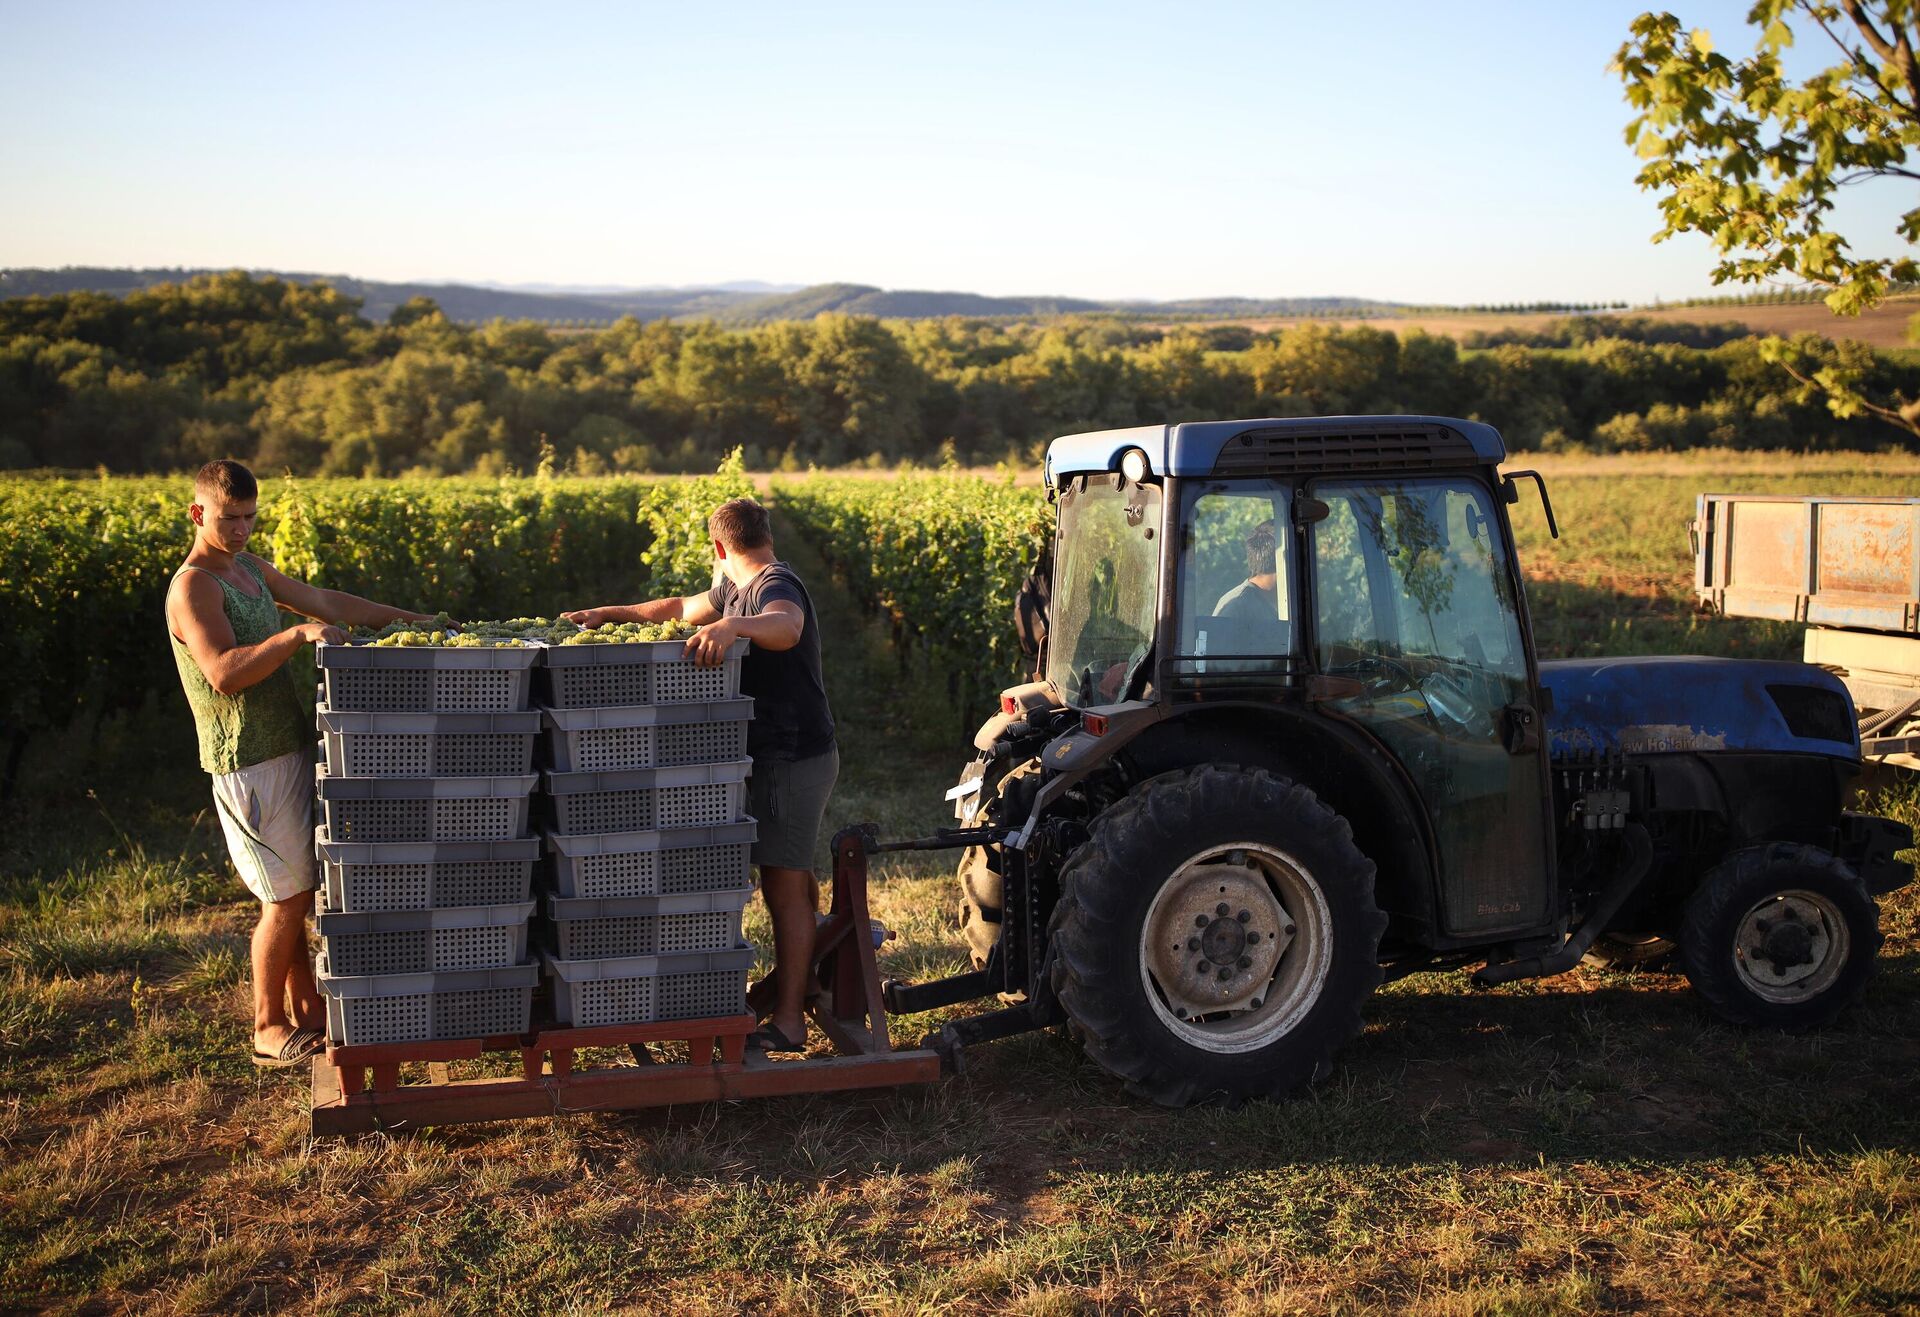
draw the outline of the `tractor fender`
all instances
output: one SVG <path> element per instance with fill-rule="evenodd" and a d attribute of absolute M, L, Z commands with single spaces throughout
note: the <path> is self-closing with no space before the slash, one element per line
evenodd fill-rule
<path fill-rule="evenodd" d="M 1051 740 L 1042 751 L 1041 759 L 1046 769 L 1054 772 L 1075 773 L 1097 765 L 1170 714 L 1170 710 L 1154 701 L 1130 701 L 1119 704 L 1089 708 L 1086 714 L 1106 719 L 1106 731 L 1097 734 L 1087 731 L 1084 717 L 1080 726 Z"/>

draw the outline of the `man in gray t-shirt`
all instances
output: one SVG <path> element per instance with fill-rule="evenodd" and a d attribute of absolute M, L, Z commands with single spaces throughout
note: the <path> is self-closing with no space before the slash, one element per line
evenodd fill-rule
<path fill-rule="evenodd" d="M 749 784 L 749 811 L 759 824 L 752 854 L 774 928 L 773 1007 L 748 1044 L 765 1051 L 804 1051 L 807 1033 L 805 1003 L 813 980 L 812 953 L 819 886 L 811 865 L 822 821 L 839 766 L 834 723 L 823 684 L 819 630 L 810 598 L 796 573 L 775 555 L 767 512 L 757 502 L 742 497 L 720 505 L 708 522 L 720 576 L 712 590 L 684 597 L 569 612 L 563 616 L 585 627 L 612 621 L 658 622 L 679 618 L 703 627 L 687 643 L 687 654 L 701 664 L 719 665 L 733 641 L 746 637 L 752 644 L 742 662 L 741 693 L 756 700 L 747 749 L 755 762 Z"/>

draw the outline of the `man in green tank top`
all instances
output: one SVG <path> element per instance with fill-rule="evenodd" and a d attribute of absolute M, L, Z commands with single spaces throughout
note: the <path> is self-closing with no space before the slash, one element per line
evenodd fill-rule
<path fill-rule="evenodd" d="M 255 525 L 259 486 L 250 471 L 238 462 L 220 459 L 199 470 L 189 511 L 195 530 L 192 547 L 169 587 L 165 611 L 176 664 L 196 722 L 201 767 L 212 776 L 215 804 L 235 867 L 262 907 L 251 945 L 254 1009 L 253 1060 L 261 1066 L 293 1066 L 324 1045 L 324 1009 L 306 953 L 306 923 L 316 882 L 312 832 L 313 702 L 298 691 L 285 663 L 305 644 L 346 640 L 340 625 L 380 626 L 394 620 L 431 618 L 292 579 L 244 549 Z M 282 607 L 315 620 L 283 628 Z"/>

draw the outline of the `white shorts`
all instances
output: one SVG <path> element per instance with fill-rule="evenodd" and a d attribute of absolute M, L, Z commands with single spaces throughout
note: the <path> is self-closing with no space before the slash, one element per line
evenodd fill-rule
<path fill-rule="evenodd" d="M 312 828 L 313 782 L 311 756 L 303 749 L 231 773 L 212 775 L 213 794 L 232 861 L 249 891 L 263 902 L 281 902 L 317 887 Z"/>

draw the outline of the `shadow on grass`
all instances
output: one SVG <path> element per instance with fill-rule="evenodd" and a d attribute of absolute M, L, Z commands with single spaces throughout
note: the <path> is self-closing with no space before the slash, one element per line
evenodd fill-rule
<path fill-rule="evenodd" d="M 1443 980 L 1374 998 L 1363 1035 L 1343 1049 L 1329 1081 L 1295 1097 L 1238 1106 L 1164 1110 L 1132 1095 L 1057 1032 L 1029 1035 L 973 1049 L 964 1074 L 924 1088 L 704 1106 L 630 1115 L 571 1118 L 584 1158 L 626 1165 L 674 1190 L 710 1192 L 776 1181 L 820 1185 L 840 1178 L 927 1174 L 958 1159 L 982 1167 L 1000 1202 L 1018 1204 L 1047 1189 L 1063 1171 L 1123 1176 L 1232 1176 L 1330 1166 L 1355 1168 L 1520 1167 L 1552 1162 L 1628 1163 L 1658 1173 L 1771 1157 L 1843 1157 L 1920 1147 L 1920 1117 L 1910 1099 L 1920 1075 L 1919 956 L 1892 958 L 1866 1000 L 1829 1032 L 1800 1036 L 1740 1030 L 1718 1023 L 1676 977 L 1646 974 L 1626 986 L 1593 981 L 1570 990 L 1466 993 Z M 418 1136 L 448 1149 L 485 1147 L 498 1129 L 474 1126 Z"/>

